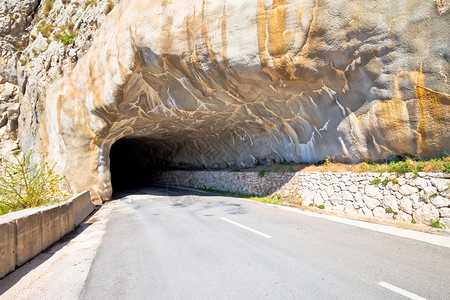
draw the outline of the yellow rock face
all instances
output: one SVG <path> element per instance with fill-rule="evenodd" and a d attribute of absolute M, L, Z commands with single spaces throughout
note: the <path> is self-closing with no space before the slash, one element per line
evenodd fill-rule
<path fill-rule="evenodd" d="M 449 15 L 441 4 L 434 1 L 341 1 L 335 2 L 306 0 L 214 1 L 123 1 L 109 15 L 88 53 L 75 67 L 46 91 L 43 116 L 38 131 L 38 146 L 43 157 L 50 162 L 58 162 L 59 171 L 67 175 L 74 191 L 88 188 L 105 200 L 111 196 L 110 163 L 109 157 L 111 146 L 123 136 L 141 141 L 149 156 L 147 160 L 157 165 L 161 163 L 174 167 L 209 167 L 246 166 L 278 160 L 314 162 L 329 156 L 344 161 L 376 160 L 403 154 L 433 157 L 450 148 L 449 49 Z"/>

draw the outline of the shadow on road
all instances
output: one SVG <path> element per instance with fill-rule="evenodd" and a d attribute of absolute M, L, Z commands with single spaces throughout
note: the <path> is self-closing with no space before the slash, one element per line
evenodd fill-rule
<path fill-rule="evenodd" d="M 19 281 L 23 277 L 45 262 L 55 254 L 61 249 L 68 244 L 90 226 L 92 225 L 93 221 L 91 218 L 100 208 L 102 206 L 97 206 L 94 210 L 86 219 L 86 220 L 71 232 L 62 237 L 61 239 L 43 251 L 37 256 L 2 279 L 0 279 L 0 296 L 7 291 Z"/>

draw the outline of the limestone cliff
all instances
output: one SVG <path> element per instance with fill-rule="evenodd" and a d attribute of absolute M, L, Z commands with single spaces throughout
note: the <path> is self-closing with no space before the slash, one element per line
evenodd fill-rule
<path fill-rule="evenodd" d="M 118 1 L 114 0 L 83 0 L 79 1 L 65 0 L 0 0 L 0 167 L 4 157 L 9 158 L 10 152 L 19 148 L 18 131 L 18 126 L 24 127 L 26 133 L 33 127 L 29 134 L 24 135 L 23 145 L 26 150 L 34 148 L 34 141 L 26 138 L 35 134 L 40 111 L 41 101 L 45 96 L 45 89 L 55 78 L 59 78 L 65 70 L 70 70 L 89 48 L 95 33 L 109 12 Z M 18 120 L 20 109 L 23 116 L 27 115 L 28 124 Z"/>
<path fill-rule="evenodd" d="M 36 145 L 43 161 L 57 162 L 59 171 L 66 175 L 75 191 L 88 188 L 105 200 L 111 196 L 110 149 L 114 143 L 124 137 L 140 143 L 143 150 L 138 153 L 151 164 L 178 167 L 220 168 L 230 166 L 246 166 L 278 160 L 314 162 L 329 156 L 342 161 L 381 160 L 393 155 L 432 157 L 450 149 L 449 24 L 448 2 L 427 0 L 383 1 L 262 0 L 256 1 L 227 0 L 215 1 L 186 0 L 180 1 L 122 0 L 107 17 L 86 54 L 70 69 L 66 69 L 63 76 L 38 92 L 30 92 L 28 82 L 23 101 L 26 106 L 21 122 L 24 145 Z"/>

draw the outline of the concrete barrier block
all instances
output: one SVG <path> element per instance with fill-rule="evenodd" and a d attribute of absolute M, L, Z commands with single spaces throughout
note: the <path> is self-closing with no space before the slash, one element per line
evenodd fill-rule
<path fill-rule="evenodd" d="M 8 217 L 4 216 L 0 218 L 0 278 L 4 277 L 11 272 L 15 270 L 16 264 L 16 227 L 15 220 L 7 218 Z"/>
<path fill-rule="evenodd" d="M 16 219 L 17 237 L 16 265 L 21 266 L 29 260 L 39 254 L 42 250 L 42 214 L 40 210 L 36 208 L 28 209 L 22 211 L 16 212 L 15 219 Z"/>
<path fill-rule="evenodd" d="M 72 202 L 68 201 L 67 201 L 65 202 L 64 202 L 59 205 L 60 215 L 61 233 L 61 237 L 72 231 L 74 228 L 74 219 Z"/>
<path fill-rule="evenodd" d="M 59 205 L 52 205 L 47 207 L 43 207 L 41 211 L 42 215 L 42 249 L 46 249 L 61 238 L 61 229 L 60 210 Z"/>
<path fill-rule="evenodd" d="M 89 191 L 84 191 L 75 196 L 71 199 L 73 203 L 72 206 L 73 206 L 74 218 L 74 225 L 75 227 L 79 225 L 94 209 L 94 205 L 91 200 Z"/>

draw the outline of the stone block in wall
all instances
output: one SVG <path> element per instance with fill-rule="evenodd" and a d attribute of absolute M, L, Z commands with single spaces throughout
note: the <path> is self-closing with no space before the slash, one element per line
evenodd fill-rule
<path fill-rule="evenodd" d="M 363 196 L 363 201 L 368 209 L 372 210 L 371 211 L 381 204 L 379 200 L 373 198 L 368 196 Z"/>
<path fill-rule="evenodd" d="M 351 201 L 347 201 L 345 204 L 344 212 L 349 215 L 352 216 L 357 216 L 358 214 L 358 213 L 352 204 Z"/>
<path fill-rule="evenodd" d="M 67 202 L 60 204 L 59 208 L 60 210 L 61 231 L 61 236 L 63 236 L 70 232 L 74 229 L 74 216 L 73 211 L 72 202 Z"/>
<path fill-rule="evenodd" d="M 420 189 L 424 189 L 428 186 L 427 182 L 428 181 L 422 178 L 418 177 L 409 181 L 409 185 Z"/>
<path fill-rule="evenodd" d="M 423 189 L 424 194 L 428 196 L 431 196 L 437 193 L 437 189 L 433 186 L 428 186 Z"/>
<path fill-rule="evenodd" d="M 440 222 L 445 228 L 450 228 L 450 217 L 444 217 L 446 218 L 442 218 L 441 217 Z"/>
<path fill-rule="evenodd" d="M 392 195 L 388 195 L 383 198 L 383 203 L 384 207 L 388 207 L 392 209 L 393 212 L 398 212 L 399 210 L 398 205 L 398 201 L 396 197 Z"/>
<path fill-rule="evenodd" d="M 434 187 L 436 187 L 439 192 L 441 192 L 447 189 L 448 189 L 448 184 L 447 186 L 448 180 L 443 179 L 439 178 L 434 178 L 430 180 L 430 181 Z"/>
<path fill-rule="evenodd" d="M 401 185 L 399 189 L 399 193 L 403 195 L 404 196 L 408 196 L 416 193 L 420 190 L 418 188 L 411 186 L 407 184 L 403 184 L 405 185 Z"/>
<path fill-rule="evenodd" d="M 400 201 L 400 209 L 406 213 L 408 214 L 412 214 L 413 210 L 412 203 L 411 199 L 407 197 L 403 197 Z"/>
<path fill-rule="evenodd" d="M 352 193 L 355 193 L 359 191 L 359 188 L 354 184 L 353 184 L 348 187 L 348 191 Z"/>
<path fill-rule="evenodd" d="M 427 224 L 433 219 L 433 220 L 438 219 L 440 214 L 438 210 L 433 204 L 429 203 L 424 205 L 413 212 L 413 217 L 417 222 Z"/>
<path fill-rule="evenodd" d="M 20 211 L 15 213 L 14 218 L 16 219 L 17 237 L 16 264 L 18 267 L 22 265 L 32 258 L 39 254 L 43 250 L 42 245 L 42 214 L 38 208 L 31 208 L 26 210 Z"/>
<path fill-rule="evenodd" d="M 362 210 L 364 214 L 365 217 L 373 217 L 373 215 L 372 210 L 368 209 L 370 208 L 364 207 L 363 206 Z"/>
<path fill-rule="evenodd" d="M 414 210 L 416 210 L 420 208 L 425 204 L 421 199 L 419 194 L 413 194 L 408 197 L 410 198 L 412 202 L 412 206 Z"/>
<path fill-rule="evenodd" d="M 439 210 L 439 214 L 441 218 L 450 218 L 450 208 L 446 208 L 448 207 L 444 208 L 440 208 Z"/>
<path fill-rule="evenodd" d="M 380 207 L 376 207 L 373 211 L 374 212 L 372 212 L 375 217 L 377 217 L 385 219 L 389 217 L 392 217 L 388 215 L 385 209 L 385 208 Z"/>
<path fill-rule="evenodd" d="M 344 212 L 345 208 L 346 207 L 342 204 L 335 205 L 333 206 L 330 202 L 326 202 L 325 205 L 325 209 L 330 210 L 341 213 Z"/>
<path fill-rule="evenodd" d="M 323 205 L 324 204 L 324 200 L 320 194 L 321 193 L 315 193 L 313 203 L 314 201 L 314 205 L 319 206 L 319 205 Z"/>
<path fill-rule="evenodd" d="M 394 191 L 398 191 L 399 189 L 399 185 L 397 184 L 395 184 L 391 181 L 390 180 L 386 186 L 386 189 L 389 190 Z"/>
<path fill-rule="evenodd" d="M 450 206 L 450 199 L 445 198 L 441 196 L 438 196 L 434 197 L 430 197 L 430 199 L 431 203 L 435 205 L 435 206 L 439 208 L 444 207 Z"/>
<path fill-rule="evenodd" d="M 412 216 L 411 215 L 404 212 L 403 211 L 399 211 L 399 212 L 396 218 L 397 220 L 409 223 L 411 223 L 412 219 Z"/>
<path fill-rule="evenodd" d="M 9 273 L 15 270 L 16 264 L 16 225 L 14 220 L 6 218 L 8 217 L 4 216 L 0 218 L 0 278 L 4 277 Z"/>
<path fill-rule="evenodd" d="M 348 191 L 343 191 L 342 194 L 342 199 L 345 201 L 353 201 L 354 199 L 352 193 Z"/>
<path fill-rule="evenodd" d="M 378 200 L 382 200 L 383 199 L 383 195 L 378 187 L 379 186 L 377 186 L 373 184 L 369 184 L 365 186 L 364 192 L 369 198 L 373 198 Z M 373 209 L 372 207 L 371 209 Z"/>
<path fill-rule="evenodd" d="M 41 212 L 42 216 L 42 249 L 45 249 L 61 238 L 61 231 L 60 212 L 59 205 L 54 205 L 42 208 Z"/>
<path fill-rule="evenodd" d="M 324 202 L 329 201 L 329 197 L 327 193 L 323 190 L 322 190 L 318 191 L 318 192 L 322 198 Z"/>

